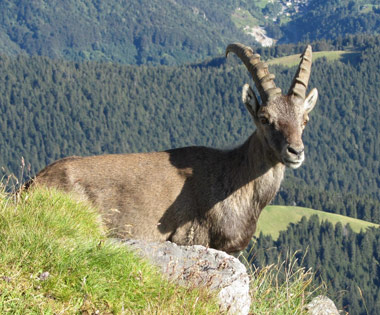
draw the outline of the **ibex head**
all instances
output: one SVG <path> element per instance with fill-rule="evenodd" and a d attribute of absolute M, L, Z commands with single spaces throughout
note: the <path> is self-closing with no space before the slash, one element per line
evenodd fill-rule
<path fill-rule="evenodd" d="M 304 147 L 302 139 L 302 133 L 309 119 L 308 114 L 313 108 L 316 103 L 318 96 L 317 89 L 314 88 L 307 97 L 305 96 L 310 75 L 312 59 L 312 50 L 310 44 L 301 56 L 301 60 L 296 74 L 287 95 L 282 95 L 281 89 L 277 88 L 274 82 L 275 75 L 269 73 L 267 64 L 260 61 L 260 55 L 254 53 L 250 47 L 238 43 L 229 45 L 226 50 L 226 56 L 230 52 L 235 53 L 243 62 L 252 76 L 261 98 L 261 105 L 253 91 L 248 84 L 244 85 L 242 93 L 243 101 L 253 118 L 257 127 L 257 129 L 269 148 L 274 159 L 294 169 L 300 167 L 304 159 Z"/>

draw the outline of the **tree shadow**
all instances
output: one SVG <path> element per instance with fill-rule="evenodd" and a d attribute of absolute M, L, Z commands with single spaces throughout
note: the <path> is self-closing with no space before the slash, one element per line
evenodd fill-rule
<path fill-rule="evenodd" d="M 360 63 L 361 59 L 361 54 L 358 52 L 356 52 L 352 51 L 354 52 L 349 52 L 342 54 L 338 61 L 340 61 L 346 64 L 358 65 Z"/>

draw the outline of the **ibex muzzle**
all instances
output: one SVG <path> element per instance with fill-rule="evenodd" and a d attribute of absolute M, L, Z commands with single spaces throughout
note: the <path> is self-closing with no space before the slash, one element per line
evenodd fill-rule
<path fill-rule="evenodd" d="M 316 88 L 305 98 L 305 94 L 310 74 L 312 52 L 310 46 L 304 51 L 298 70 L 287 95 L 282 95 L 280 89 L 276 87 L 266 64 L 260 61 L 259 55 L 253 53 L 252 49 L 241 44 L 232 44 L 227 47 L 226 54 L 233 52 L 243 61 L 253 78 L 261 98 L 261 104 L 248 84 L 243 87 L 243 101 L 252 116 L 257 128 L 244 144 L 232 150 L 220 150 L 203 147 L 188 147 L 153 153 L 108 155 L 85 157 L 70 157 L 55 162 L 44 169 L 30 182 L 24 186 L 41 185 L 58 188 L 72 193 L 79 198 L 88 200 L 99 209 L 105 222 L 115 236 L 126 238 L 137 238 L 159 241 L 169 240 L 184 245 L 200 244 L 232 253 L 245 248 L 255 231 L 258 218 L 262 209 L 271 201 L 279 189 L 286 167 L 298 168 L 304 160 L 304 148 L 301 136 L 308 119 L 308 115 L 316 103 L 317 97 Z"/>

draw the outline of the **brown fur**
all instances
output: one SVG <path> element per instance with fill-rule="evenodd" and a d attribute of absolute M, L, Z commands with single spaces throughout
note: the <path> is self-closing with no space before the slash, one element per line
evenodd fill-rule
<path fill-rule="evenodd" d="M 81 157 L 69 157 L 55 162 L 38 173 L 32 184 L 58 188 L 71 193 L 81 199 L 88 200 L 100 210 L 104 220 L 116 236 L 126 238 L 137 238 L 159 241 L 170 240 L 182 245 L 200 244 L 232 253 L 245 248 L 255 231 L 258 218 L 262 209 L 272 200 L 279 188 L 285 171 L 285 165 L 296 168 L 303 154 L 302 132 L 309 108 L 304 106 L 295 106 L 289 96 L 280 96 L 261 106 L 250 88 L 244 87 L 243 99 L 255 122 L 257 129 L 241 147 L 226 151 L 203 147 L 187 147 L 160 152 L 137 154 L 122 154 Z"/>

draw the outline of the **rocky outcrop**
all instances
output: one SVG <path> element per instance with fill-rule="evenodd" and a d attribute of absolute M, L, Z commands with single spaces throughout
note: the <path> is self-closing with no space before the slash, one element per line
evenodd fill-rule
<path fill-rule="evenodd" d="M 328 298 L 328 297 L 320 295 L 313 299 L 306 307 L 307 313 L 310 315 L 338 315 L 340 314 L 335 305 L 333 301 Z"/>
<path fill-rule="evenodd" d="M 129 240 L 124 243 L 136 252 L 141 256 L 160 268 L 162 272 L 170 281 L 174 281 L 181 285 L 189 287 L 205 287 L 211 290 L 217 291 L 221 311 L 227 312 L 231 314 L 248 314 L 251 302 L 249 292 L 249 278 L 247 274 L 245 266 L 236 258 L 227 254 L 224 252 L 198 245 L 190 246 L 180 246 L 170 242 L 149 242 L 141 240 Z M 304 308 L 308 315 L 340 315 L 333 301 L 325 296 L 317 296 Z"/>
<path fill-rule="evenodd" d="M 138 252 L 142 257 L 147 258 L 150 262 L 159 267 L 169 280 L 175 281 L 181 285 L 193 287 L 206 287 L 212 290 L 217 290 L 221 310 L 233 314 L 248 314 L 250 306 L 249 283 L 249 279 L 245 267 L 238 259 L 223 252 L 198 245 L 190 246 L 179 246 L 171 242 L 157 243 L 153 243 L 140 240 L 129 240 L 124 243 Z"/>

